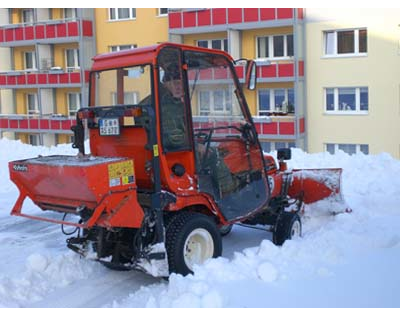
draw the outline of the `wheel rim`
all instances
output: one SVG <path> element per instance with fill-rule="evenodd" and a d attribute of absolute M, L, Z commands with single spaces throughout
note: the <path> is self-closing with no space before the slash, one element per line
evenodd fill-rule
<path fill-rule="evenodd" d="M 208 259 L 213 257 L 214 249 L 214 243 L 211 234 L 206 230 L 202 228 L 199 228 L 192 231 L 188 236 L 185 241 L 183 252 L 184 258 L 185 263 L 189 269 L 193 271 L 193 266 L 196 264 L 201 264 Z"/>
<path fill-rule="evenodd" d="M 297 219 L 293 224 L 291 229 L 291 233 L 290 235 L 291 239 L 296 238 L 301 236 L 301 225 L 299 221 Z"/>

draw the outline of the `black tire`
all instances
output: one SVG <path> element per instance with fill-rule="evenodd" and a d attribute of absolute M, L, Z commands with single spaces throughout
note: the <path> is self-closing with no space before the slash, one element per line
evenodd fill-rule
<path fill-rule="evenodd" d="M 221 226 L 219 229 L 221 236 L 225 236 L 229 234 L 232 230 L 233 226 L 233 224 L 229 224 L 227 225 Z"/>
<path fill-rule="evenodd" d="M 300 216 L 296 213 L 282 211 L 279 215 L 276 222 L 273 234 L 273 243 L 279 246 L 283 244 L 286 240 L 290 240 L 294 237 L 301 237 L 302 227 Z"/>
<path fill-rule="evenodd" d="M 222 253 L 222 239 L 219 231 L 214 221 L 209 217 L 202 214 L 182 211 L 176 215 L 174 219 L 169 224 L 166 231 L 166 247 L 168 258 L 169 272 L 185 275 L 192 273 L 192 264 L 202 264 L 206 259 L 219 257 Z M 197 258 L 192 259 L 189 253 L 193 251 L 201 252 L 201 259 Z M 190 245 L 195 248 L 190 249 Z"/>

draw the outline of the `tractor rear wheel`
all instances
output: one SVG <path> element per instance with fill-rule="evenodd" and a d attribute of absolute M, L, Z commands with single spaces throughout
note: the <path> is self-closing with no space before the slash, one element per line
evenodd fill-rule
<path fill-rule="evenodd" d="M 190 212 L 182 212 L 177 214 L 175 218 L 170 223 L 166 231 L 166 246 L 168 258 L 169 270 L 170 273 L 176 273 L 186 275 L 193 272 L 194 266 L 204 263 L 208 259 L 217 257 L 222 254 L 222 241 L 220 233 L 215 222 L 209 217 L 202 214 Z"/>
<path fill-rule="evenodd" d="M 282 211 L 279 215 L 276 222 L 273 234 L 273 243 L 280 246 L 286 241 L 301 236 L 302 226 L 300 216 L 296 213 Z"/>

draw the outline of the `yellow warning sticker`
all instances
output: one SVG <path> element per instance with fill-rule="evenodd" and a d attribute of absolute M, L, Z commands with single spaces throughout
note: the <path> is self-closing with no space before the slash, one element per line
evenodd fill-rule
<path fill-rule="evenodd" d="M 159 155 L 159 151 L 157 143 L 156 145 L 153 145 L 153 155 L 154 157 L 158 157 Z"/>
<path fill-rule="evenodd" d="M 132 160 L 128 160 L 126 161 L 110 164 L 108 166 L 108 170 L 109 182 L 110 186 L 114 186 L 121 185 L 121 181 L 123 186 L 124 185 L 129 184 L 134 182 L 134 165 Z"/>

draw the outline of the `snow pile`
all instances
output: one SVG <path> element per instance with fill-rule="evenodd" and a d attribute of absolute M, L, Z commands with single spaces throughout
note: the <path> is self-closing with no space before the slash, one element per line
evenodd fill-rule
<path fill-rule="evenodd" d="M 17 189 L 8 179 L 8 161 L 33 157 L 38 155 L 71 154 L 77 153 L 69 145 L 50 148 L 34 147 L 2 139 L 0 143 L 1 156 L 0 161 L 0 202 L 3 206 L 0 220 L 0 307 L 199 307 L 400 307 L 400 274 L 397 267 L 400 260 L 400 162 L 387 154 L 365 156 L 361 154 L 350 156 L 343 153 L 332 155 L 328 153 L 308 154 L 297 149 L 293 150 L 289 168 L 343 168 L 342 179 L 343 196 L 354 212 L 327 216 L 323 209 L 330 206 L 322 203 L 308 207 L 303 218 L 303 238 L 288 241 L 281 247 L 274 246 L 270 233 L 253 231 L 237 225 L 223 241 L 224 249 L 223 257 L 207 261 L 204 265 L 195 267 L 195 274 L 184 277 L 175 274 L 170 276 L 169 282 L 136 272 L 117 272 L 108 270 L 96 262 L 81 259 L 65 247 L 65 239 L 58 226 L 9 216 L 9 212 L 18 195 Z M 25 203 L 24 208 L 39 212 L 32 203 Z M 247 247 L 240 247 L 245 240 L 251 241 Z"/>

